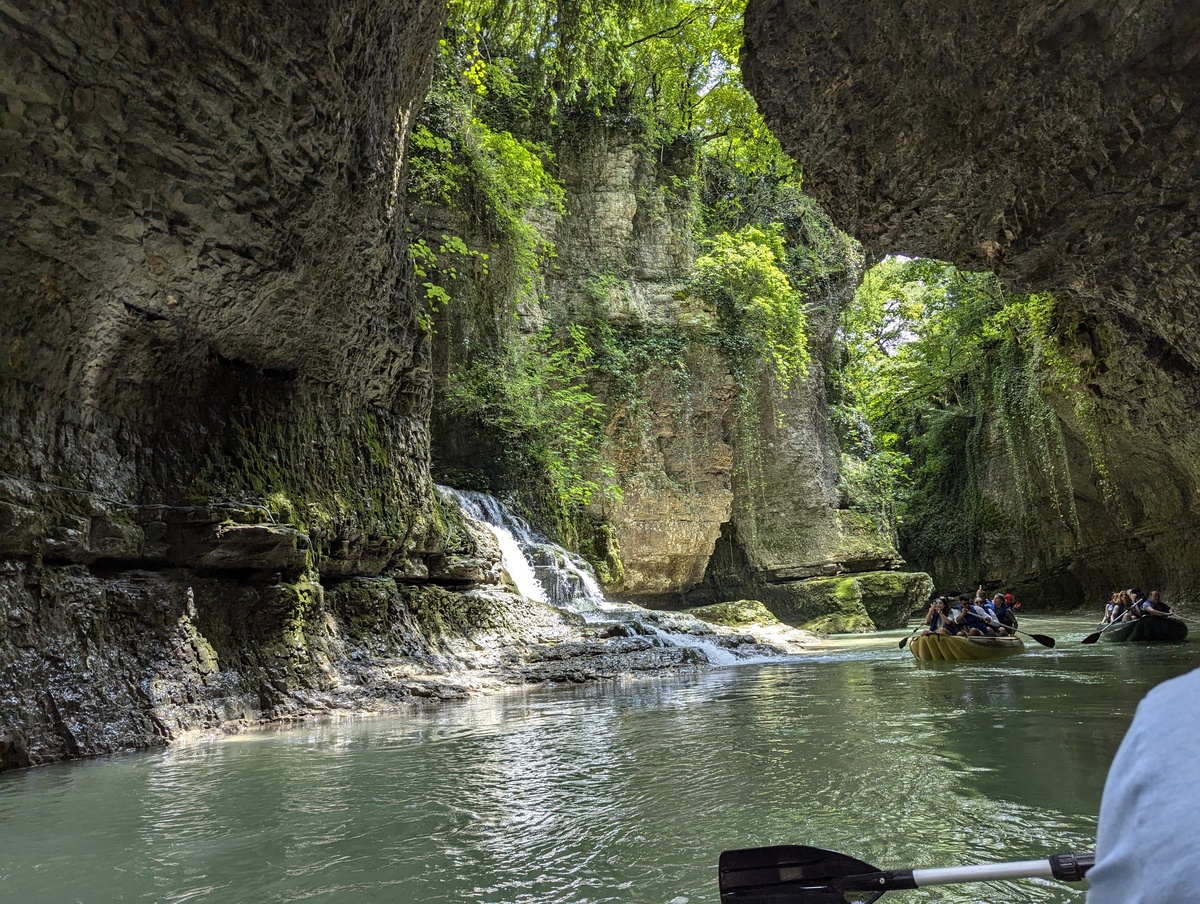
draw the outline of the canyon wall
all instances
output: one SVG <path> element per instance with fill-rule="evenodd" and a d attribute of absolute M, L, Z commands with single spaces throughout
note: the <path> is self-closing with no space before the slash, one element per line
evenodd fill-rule
<path fill-rule="evenodd" d="M 226 3 L 209 9 L 142 0 L 120 7 L 89 2 L 12 3 L 0 11 L 3 168 L 0 192 L 0 768 L 163 744 L 191 729 L 454 693 L 436 679 L 458 662 L 503 661 L 524 640 L 567 636 L 555 617 L 506 593 L 494 542 L 439 500 L 430 476 L 431 410 L 438 367 L 408 246 L 404 188 L 407 142 L 446 12 L 436 0 Z M 678 179 L 695 161 L 688 149 L 653 147 L 613 123 L 587 134 L 559 169 L 572 197 L 563 216 L 548 228 L 561 245 L 559 270 L 545 274 L 538 302 L 518 312 L 520 329 L 573 321 L 585 302 L 603 322 L 680 331 L 684 362 L 650 366 L 630 399 L 599 383 L 613 435 L 605 453 L 627 491 L 591 512 L 612 539 L 611 588 L 625 596 L 681 605 L 785 587 L 779 608 L 793 624 L 843 614 L 849 627 L 896 623 L 906 606 L 862 585 L 800 589 L 815 576 L 899 566 L 888 534 L 843 510 L 837 487 L 837 451 L 824 412 L 824 367 L 835 318 L 814 318 L 814 366 L 784 394 L 761 373 L 734 375 L 713 339 L 713 312 L 684 290 L 692 260 L 690 202 Z M 848 270 L 822 303 L 836 304 L 856 277 Z"/>
<path fill-rule="evenodd" d="M 427 467 L 430 367 L 427 335 L 415 324 L 398 191 L 409 119 L 423 95 L 445 12 L 437 0 L 397 0 L 391 3 L 228 3 L 205 8 L 144 1 L 131 4 L 19 2 L 0 11 L 3 171 L 0 189 L 0 759 L 7 766 L 161 742 L 181 727 L 219 723 L 223 718 L 288 710 L 291 690 L 336 684 L 317 636 L 329 636 L 334 581 L 352 577 L 458 581 L 453 553 L 473 553 L 475 542 L 459 525 L 459 542 L 434 497 Z"/>
<path fill-rule="evenodd" d="M 737 599 L 760 599 L 787 623 L 836 631 L 898 625 L 929 594 L 929 578 L 906 573 L 886 521 L 851 510 L 839 489 L 840 450 L 827 413 L 826 380 L 840 312 L 862 275 L 857 247 L 849 239 L 805 234 L 797 211 L 788 211 L 788 242 L 820 241 L 841 249 L 826 262 L 831 272 L 808 290 L 808 340 L 811 359 L 807 373 L 782 388 L 763 360 L 735 362 L 714 305 L 697 295 L 693 282 L 699 157 L 689 140 L 655 143 L 636 121 L 582 115 L 566 120 L 552 149 L 566 197 L 562 214 L 539 219 L 556 252 L 543 270 L 535 300 L 520 303 L 508 329 L 529 334 L 549 324 L 561 333 L 572 323 L 603 339 L 590 387 L 605 406 L 601 458 L 619 492 L 597 494 L 589 509 L 604 542 L 591 550 L 610 594 L 650 606 L 676 608 Z M 464 428 L 435 401 L 434 467 L 450 473 L 485 472 L 488 488 L 519 494 L 497 447 L 516 440 Z M 495 281 L 476 275 L 457 303 L 441 313 L 434 358 L 445 376 L 486 338 L 478 312 L 494 310 Z M 426 232 L 463 231 L 466 224 L 430 210 Z M 816 581 L 836 575 L 863 575 L 861 582 Z"/>
<path fill-rule="evenodd" d="M 1087 399 L 1057 398 L 1074 487 L 1075 525 L 1045 515 L 1054 500 L 1003 492 L 1008 464 L 1001 456 L 991 462 L 993 497 L 1009 525 L 989 542 L 986 577 L 1015 581 L 1048 601 L 1095 602 L 1114 587 L 1154 583 L 1179 601 L 1200 597 L 1197 495 L 1200 490 L 1200 302 L 1200 198 L 1196 190 L 1200 173 L 1200 12 L 1183 0 L 1133 4 L 1119 0 L 1090 0 L 1049 6 L 1032 2 L 998 5 L 970 0 L 921 5 L 821 0 L 751 0 L 746 17 L 745 78 L 774 132 L 804 168 L 806 189 L 874 255 L 928 256 L 998 273 L 1012 290 L 1054 292 L 1058 337 L 1079 370 Z"/>

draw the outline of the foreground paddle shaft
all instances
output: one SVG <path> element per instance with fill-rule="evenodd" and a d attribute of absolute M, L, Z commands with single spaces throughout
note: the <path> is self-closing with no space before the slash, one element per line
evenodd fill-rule
<path fill-rule="evenodd" d="M 798 844 L 724 851 L 719 862 L 719 883 L 722 904 L 844 904 L 851 893 L 855 901 L 873 902 L 887 891 L 955 883 L 1050 876 L 1065 881 L 1080 881 L 1095 862 L 1092 854 L 1061 854 L 1047 859 L 933 869 L 894 871 L 881 871 L 872 865 L 837 852 Z"/>
<path fill-rule="evenodd" d="M 1053 856 L 1047 859 L 941 868 L 878 872 L 846 876 L 835 884 L 842 890 L 863 890 L 880 891 L 905 889 L 971 882 L 1042 877 L 1071 882 L 1081 881 L 1094 864 L 1094 854 L 1067 853 Z"/>

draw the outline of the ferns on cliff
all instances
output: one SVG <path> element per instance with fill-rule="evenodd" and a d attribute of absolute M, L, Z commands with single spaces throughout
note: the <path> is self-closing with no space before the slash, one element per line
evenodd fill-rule
<path fill-rule="evenodd" d="M 842 404 L 859 411 L 886 451 L 894 474 L 895 512 L 904 554 L 919 565 L 964 579 L 975 577 L 987 544 L 1023 542 L 1023 525 L 1008 522 L 1049 505 L 1065 531 L 1078 535 L 1079 525 L 1061 420 L 1046 398 L 1051 391 L 1076 405 L 1076 421 L 1087 428 L 1077 372 L 1059 345 L 1053 297 L 1045 295 L 1019 296 L 1004 292 L 994 274 L 964 272 L 944 262 L 896 258 L 883 261 L 868 274 L 841 322 L 845 356 L 837 381 Z M 1018 506 L 1002 511 L 985 483 L 998 458 L 1008 464 L 1003 484 Z M 1093 464 L 1104 473 L 1098 445 L 1093 450 Z M 860 450 L 861 461 L 870 462 L 878 449 Z"/>
<path fill-rule="evenodd" d="M 461 367 L 447 387 L 447 401 L 450 411 L 462 417 L 477 420 L 485 430 L 500 432 L 510 459 L 507 465 L 533 485 L 545 480 L 552 495 L 569 507 L 586 507 L 596 493 L 612 489 L 604 482 L 610 473 L 596 464 L 601 433 L 602 405 L 586 386 L 594 353 L 579 326 L 573 326 L 562 339 L 546 328 L 527 341 L 493 351 Z"/>

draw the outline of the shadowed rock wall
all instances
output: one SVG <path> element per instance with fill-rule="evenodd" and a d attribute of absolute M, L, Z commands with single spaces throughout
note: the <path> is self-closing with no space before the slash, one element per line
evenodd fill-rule
<path fill-rule="evenodd" d="M 0 10 L 0 158 L 0 666 L 0 760 L 9 765 L 157 742 L 169 731 L 156 724 L 154 682 L 172 684 L 199 706 L 214 668 L 213 648 L 195 625 L 241 625 L 221 647 L 225 664 L 252 661 L 262 667 L 229 705 L 233 710 L 269 712 L 301 663 L 318 685 L 323 663 L 291 642 L 324 625 L 320 576 L 391 573 L 422 579 L 445 568 L 447 524 L 435 507 L 427 468 L 429 387 L 428 341 L 413 321 L 398 186 L 410 113 L 422 97 L 445 10 L 438 1 L 137 3 L 17 2 Z M 214 722 L 212 712 L 178 720 L 193 725 Z"/>
<path fill-rule="evenodd" d="M 1199 597 L 1200 547 L 1196 545 L 1200 395 L 1200 100 L 1200 9 L 1185 0 L 991 4 L 969 0 L 933 4 L 839 3 L 828 0 L 751 0 L 746 16 L 745 78 L 773 130 L 805 169 L 805 184 L 841 225 L 877 253 L 933 256 L 973 269 L 995 269 L 1014 290 L 1055 292 L 1062 336 L 1080 367 L 1096 412 L 1092 423 L 1116 493 L 1103 494 L 1088 456 L 1076 457 L 1074 475 L 1086 513 L 1084 532 L 1040 531 L 1035 512 L 1009 511 L 1016 523 L 1029 524 L 1025 553 L 1004 554 L 998 543 L 990 566 L 1071 601 L 1137 581 L 1164 586 L 1177 597 Z M 1057 403 L 1071 447 L 1082 448 L 1085 429 L 1073 421 L 1070 405 Z"/>

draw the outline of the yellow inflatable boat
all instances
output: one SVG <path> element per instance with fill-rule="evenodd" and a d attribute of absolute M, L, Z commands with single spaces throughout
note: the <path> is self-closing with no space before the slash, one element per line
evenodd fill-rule
<path fill-rule="evenodd" d="M 1015 636 L 999 637 L 968 637 L 938 634 L 922 634 L 913 637 L 908 646 L 917 659 L 931 661 L 967 661 L 992 660 L 1023 651 L 1024 645 L 1021 639 Z"/>

